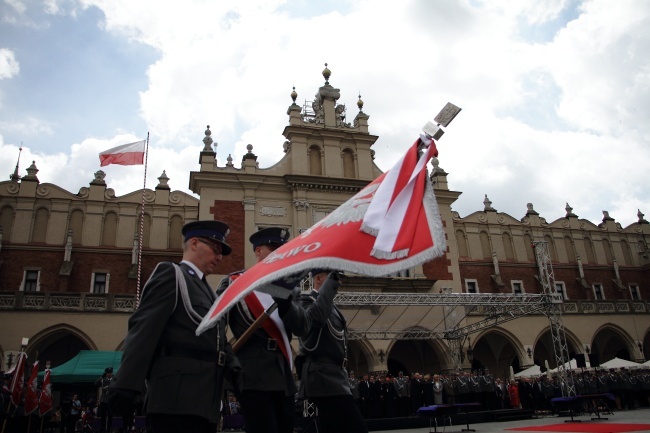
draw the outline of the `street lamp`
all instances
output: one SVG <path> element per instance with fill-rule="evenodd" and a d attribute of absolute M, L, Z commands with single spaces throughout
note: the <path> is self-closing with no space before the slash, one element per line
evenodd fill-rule
<path fill-rule="evenodd" d="M 468 342 L 467 357 L 470 364 L 473 362 L 474 358 L 474 353 L 473 349 L 471 345 L 471 341 L 469 337 L 468 338 Z"/>

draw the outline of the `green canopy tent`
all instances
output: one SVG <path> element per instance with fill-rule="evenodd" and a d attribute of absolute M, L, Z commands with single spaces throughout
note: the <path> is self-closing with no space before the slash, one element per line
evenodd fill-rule
<path fill-rule="evenodd" d="M 121 363 L 122 351 L 101 351 L 81 350 L 78 355 L 61 365 L 51 369 L 51 383 L 94 383 L 104 372 L 106 367 L 113 367 L 115 375 Z M 44 375 L 44 371 L 39 373 L 39 377 L 42 379 Z"/>

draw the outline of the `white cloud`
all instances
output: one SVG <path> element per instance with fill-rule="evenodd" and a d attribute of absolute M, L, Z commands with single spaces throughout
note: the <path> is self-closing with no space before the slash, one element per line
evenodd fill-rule
<path fill-rule="evenodd" d="M 11 78 L 19 74 L 20 70 L 19 62 L 15 58 L 15 54 L 12 50 L 5 48 L 0 48 L 0 79 L 4 79 Z"/>
<path fill-rule="evenodd" d="M 80 0 L 81 8 L 98 7 L 106 16 L 101 28 L 119 38 L 154 47 L 160 56 L 147 70 L 149 85 L 140 95 L 140 112 L 151 133 L 150 186 L 165 168 L 173 188 L 187 190 L 189 171 L 198 169 L 197 160 L 206 123 L 211 125 L 220 166 L 231 153 L 236 167 L 250 142 L 262 167 L 268 167 L 283 157 L 281 131 L 286 125 L 291 89 L 295 85 L 300 105 L 311 99 L 323 82 L 320 72 L 327 61 L 332 72 L 330 83 L 341 90 L 340 103 L 346 103 L 350 121 L 355 115 L 359 91 L 365 103 L 364 112 L 370 115 L 370 132 L 380 137 L 375 146 L 378 167 L 387 170 L 417 136 L 422 125 L 449 100 L 464 109 L 439 144 L 441 167 L 448 171 L 450 187 L 464 193 L 453 207 L 463 215 L 482 209 L 485 193 L 493 202 L 494 208 L 520 218 L 529 202 L 549 221 L 563 216 L 566 201 L 582 217 L 598 223 L 604 209 L 625 225 L 635 221 L 637 208 L 650 212 L 650 194 L 644 186 L 650 159 L 650 150 L 646 150 L 650 129 L 646 121 L 650 114 L 650 5 L 629 0 L 617 2 L 615 8 L 606 0 L 592 0 L 579 3 L 563 0 L 489 1 L 350 1 L 343 10 L 327 10 L 328 2 L 319 5 L 325 12 L 297 15 L 294 1 L 187 2 Z M 91 180 L 99 150 L 123 143 L 124 135 L 108 140 L 88 141 L 60 150 L 85 184 Z M 107 182 L 119 194 L 131 192 L 137 184 L 138 169 L 116 167 L 107 172 Z M 40 174 L 69 182 L 70 177 L 44 168 Z M 71 3 L 51 1 L 50 10 L 72 10 Z"/>

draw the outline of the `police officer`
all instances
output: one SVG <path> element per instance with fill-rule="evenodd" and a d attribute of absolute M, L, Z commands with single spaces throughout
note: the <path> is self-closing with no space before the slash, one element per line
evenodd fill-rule
<path fill-rule="evenodd" d="M 110 428 L 109 423 L 111 419 L 111 414 L 107 402 L 107 393 L 109 385 L 113 382 L 113 367 L 107 367 L 102 375 L 95 383 L 95 385 L 99 390 L 100 395 L 99 400 L 98 410 L 100 418 L 100 424 L 99 433 L 106 433 Z"/>
<path fill-rule="evenodd" d="M 319 432 L 326 433 L 367 432 L 367 426 L 358 408 L 354 402 L 348 381 L 348 375 L 346 370 L 347 356 L 347 328 L 344 316 L 334 305 L 334 298 L 340 285 L 338 275 L 334 272 L 329 273 L 324 269 L 312 270 L 313 290 L 308 294 L 300 296 L 310 322 L 309 334 L 300 338 L 300 356 L 304 357 L 302 368 L 299 396 L 313 401 L 318 409 Z"/>
<path fill-rule="evenodd" d="M 114 414 L 123 415 L 132 411 L 138 394 L 148 385 L 145 408 L 153 431 L 160 433 L 211 433 L 215 431 L 219 416 L 224 375 L 237 376 L 240 370 L 238 362 L 226 340 L 225 319 L 198 336 L 194 332 L 217 298 L 205 279 L 205 275 L 214 274 L 223 256 L 231 253 L 231 248 L 225 241 L 230 229 L 221 221 L 197 221 L 186 224 L 182 229 L 183 241 L 183 258 L 179 265 L 169 262 L 159 263 L 144 287 L 139 306 L 129 319 L 129 329 L 125 341 L 119 375 L 109 387 L 108 403 Z M 234 383 L 238 383 L 237 377 L 229 377 Z"/>
<path fill-rule="evenodd" d="M 276 302 L 279 308 L 243 344 L 236 354 L 242 366 L 242 391 L 239 398 L 245 421 L 247 433 L 293 433 L 295 418 L 294 402 L 297 390 L 292 371 L 293 360 L 290 343 L 293 334 L 302 335 L 307 332 L 305 313 L 298 303 L 291 300 L 272 299 L 270 295 L 256 291 L 249 294 L 230 311 L 228 320 L 234 336 L 238 339 L 247 331 L 263 310 Z M 254 251 L 258 263 L 289 240 L 289 232 L 283 227 L 269 227 L 258 231 L 249 237 Z M 228 285 L 222 281 L 219 290 Z M 237 277 L 237 273 L 229 277 L 231 281 Z"/>

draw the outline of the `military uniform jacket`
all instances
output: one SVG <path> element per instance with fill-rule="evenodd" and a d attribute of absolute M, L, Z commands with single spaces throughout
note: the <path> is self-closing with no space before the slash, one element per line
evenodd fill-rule
<path fill-rule="evenodd" d="M 208 312 L 216 298 L 209 286 L 199 278 L 191 267 L 183 263 L 179 266 L 187 284 L 190 306 L 199 317 L 190 318 L 176 284 L 176 273 L 174 265 L 169 262 L 162 262 L 156 268 L 144 287 L 139 306 L 129 319 L 129 330 L 125 341 L 119 374 L 111 386 L 139 392 L 145 390 L 145 379 L 147 384 L 146 409 L 147 413 L 200 416 L 216 424 L 219 415 L 224 372 L 240 367 L 226 340 L 224 320 L 199 336 L 195 334 L 197 323 Z"/>
<path fill-rule="evenodd" d="M 301 377 L 299 396 L 305 398 L 344 395 L 351 395 L 347 371 L 345 366 L 347 353 L 347 339 L 346 322 L 342 314 L 334 305 L 334 298 L 336 294 L 336 288 L 332 285 L 327 280 L 318 292 L 314 291 L 300 298 L 310 323 L 309 332 L 306 336 L 300 338 L 300 353 L 304 358 Z"/>
<path fill-rule="evenodd" d="M 237 355 L 242 367 L 242 390 L 273 391 L 282 391 L 287 396 L 294 396 L 297 391 L 291 367 L 276 341 L 271 338 L 264 329 L 260 326 L 238 351 Z M 305 335 L 308 329 L 308 322 L 303 309 L 293 301 L 286 304 L 280 313 L 280 317 L 285 327 L 287 337 L 290 342 L 293 335 Z M 251 326 L 255 319 L 243 300 L 230 310 L 228 321 L 234 336 L 238 338 Z"/>

